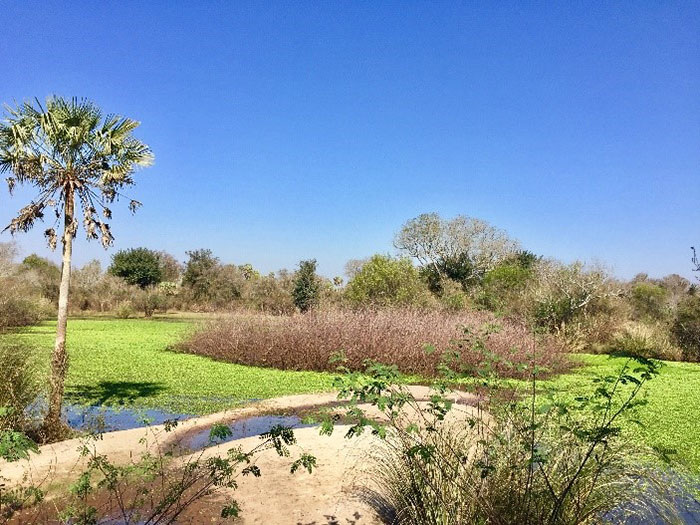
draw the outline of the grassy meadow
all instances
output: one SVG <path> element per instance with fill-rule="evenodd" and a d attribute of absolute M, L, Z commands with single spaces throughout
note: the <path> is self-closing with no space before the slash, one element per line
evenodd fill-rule
<path fill-rule="evenodd" d="M 639 424 L 629 421 L 625 422 L 625 430 L 633 441 L 647 444 L 668 454 L 675 459 L 687 464 L 693 470 L 700 472 L 700 419 L 697 414 L 700 409 L 700 364 L 664 361 L 659 375 L 646 384 L 643 391 L 643 399 L 646 403 L 638 413 L 637 417 Z M 572 396 L 592 388 L 591 380 L 600 375 L 616 375 L 627 359 L 605 355 L 582 354 L 573 357 L 581 362 L 581 366 L 571 373 L 561 375 L 548 381 L 549 385 L 559 392 L 569 392 Z"/>

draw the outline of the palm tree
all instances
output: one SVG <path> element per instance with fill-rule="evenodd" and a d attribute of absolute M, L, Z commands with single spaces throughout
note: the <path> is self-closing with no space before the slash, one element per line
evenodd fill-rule
<path fill-rule="evenodd" d="M 120 190 L 134 184 L 133 175 L 137 167 L 150 165 L 154 157 L 148 146 L 135 138 L 132 133 L 139 123 L 133 120 L 115 115 L 102 116 L 101 110 L 90 101 L 49 97 L 45 104 L 26 102 L 14 108 L 7 106 L 5 118 L 0 124 L 0 173 L 6 173 L 10 195 L 17 184 L 35 186 L 37 197 L 20 210 L 5 229 L 12 234 L 29 231 L 51 209 L 56 218 L 53 226 L 45 230 L 44 234 L 52 250 L 56 248 L 61 221 L 62 265 L 55 346 L 52 354 L 48 409 L 44 422 L 44 429 L 48 437 L 56 437 L 62 428 L 60 417 L 68 359 L 65 343 L 73 240 L 78 230 L 78 216 L 82 213 L 82 223 L 88 239 L 99 239 L 105 248 L 112 244 L 113 237 L 107 222 L 113 216 L 109 206 L 122 195 Z M 129 207 L 133 213 L 140 205 L 138 201 L 130 200 Z"/>

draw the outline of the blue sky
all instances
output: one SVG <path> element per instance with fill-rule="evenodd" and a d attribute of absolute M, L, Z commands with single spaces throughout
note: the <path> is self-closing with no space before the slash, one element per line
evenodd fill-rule
<path fill-rule="evenodd" d="M 237 2 L 4 2 L 0 54 L 0 102 L 11 102 L 54 94 L 89 97 L 106 110 L 141 120 L 138 136 L 154 149 L 157 164 L 138 174 L 138 185 L 131 193 L 145 205 L 134 217 L 123 206 L 114 213 L 115 247 L 107 252 L 81 240 L 76 246 L 76 264 L 98 257 L 105 263 L 116 249 L 143 245 L 169 251 L 183 260 L 185 250 L 208 246 L 226 262 L 250 262 L 264 271 L 294 267 L 300 259 L 315 257 L 324 275 L 341 274 L 346 259 L 393 251 L 392 236 L 405 220 L 426 211 L 477 216 L 507 230 L 531 251 L 565 260 L 601 260 L 624 278 L 641 271 L 657 276 L 675 272 L 689 276 L 689 246 L 700 243 L 700 8 L 699 2 Z M 19 191 L 11 200 L 4 188 L 0 193 L 0 221 L 4 224 L 31 194 Z M 17 238 L 24 252 L 49 253 L 38 230 Z"/>

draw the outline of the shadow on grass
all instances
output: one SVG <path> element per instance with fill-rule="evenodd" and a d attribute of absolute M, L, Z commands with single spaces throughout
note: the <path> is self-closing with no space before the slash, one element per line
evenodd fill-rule
<path fill-rule="evenodd" d="M 0 330 L 0 336 L 7 335 L 18 335 L 29 334 L 33 336 L 36 335 L 47 335 L 51 334 L 55 335 L 56 328 L 51 326 L 46 326 L 38 324 L 39 325 L 32 325 L 20 327 L 8 327 Z"/>
<path fill-rule="evenodd" d="M 102 381 L 95 385 L 79 385 L 70 389 L 66 396 L 68 402 L 75 404 L 96 406 L 103 405 L 127 405 L 132 404 L 135 400 L 157 396 L 161 392 L 165 389 L 163 383 L 147 382 L 113 381 Z"/>

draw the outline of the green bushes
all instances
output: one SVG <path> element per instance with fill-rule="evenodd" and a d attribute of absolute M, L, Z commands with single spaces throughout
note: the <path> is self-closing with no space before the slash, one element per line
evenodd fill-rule
<path fill-rule="evenodd" d="M 296 307 L 303 313 L 308 311 L 318 305 L 320 297 L 320 285 L 318 277 L 316 274 L 316 260 L 300 261 L 299 269 L 294 278 L 294 286 L 292 292 L 293 300 Z"/>
<path fill-rule="evenodd" d="M 384 306 L 427 306 L 433 301 L 426 284 L 421 278 L 419 272 L 408 258 L 400 258 L 396 259 L 389 256 L 374 255 L 357 271 L 346 287 L 345 294 L 350 303 L 357 306 L 367 305 Z"/>
<path fill-rule="evenodd" d="M 35 254 L 32 254 L 24 259 L 20 268 L 22 272 L 27 272 L 35 276 L 35 280 L 40 290 L 42 296 L 53 304 L 57 305 L 59 293 L 60 269 L 56 264 L 49 260 L 41 257 Z"/>
<path fill-rule="evenodd" d="M 484 307 L 490 310 L 500 312 L 517 312 L 521 309 L 518 300 L 533 277 L 533 271 L 531 267 L 519 264 L 519 259 L 511 259 L 489 271 L 485 275 L 481 283 L 481 289 L 478 294 L 479 303 Z"/>
<path fill-rule="evenodd" d="M 700 296 L 689 296 L 678 305 L 676 315 L 671 330 L 673 336 L 675 340 L 682 349 L 683 360 L 700 362 Z"/>
<path fill-rule="evenodd" d="M 668 303 L 669 291 L 663 287 L 657 284 L 650 282 L 638 282 L 633 284 L 629 296 L 629 300 L 633 310 L 633 315 L 638 319 L 660 320 L 668 317 L 670 309 Z"/>
<path fill-rule="evenodd" d="M 121 250 L 112 256 L 112 263 L 108 270 L 109 273 L 123 279 L 129 284 L 138 286 L 143 289 L 159 284 L 163 279 L 163 272 L 159 255 L 155 251 L 144 248 L 133 248 L 135 249 Z"/>

